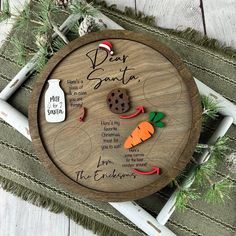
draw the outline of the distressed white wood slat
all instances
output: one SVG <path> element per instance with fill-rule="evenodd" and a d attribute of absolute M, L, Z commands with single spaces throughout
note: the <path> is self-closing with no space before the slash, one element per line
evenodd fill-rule
<path fill-rule="evenodd" d="M 109 6 L 113 4 L 116 4 L 118 9 L 124 11 L 125 7 L 130 7 L 134 9 L 135 9 L 135 0 L 105 0 L 105 1 Z M 104 0 L 100 0 L 98 1 L 102 1 Z"/>
<path fill-rule="evenodd" d="M 70 220 L 70 225 L 69 236 L 95 236 L 97 235 L 92 232 L 92 231 L 85 229 L 81 226 L 75 223 L 74 221 Z"/>
<path fill-rule="evenodd" d="M 236 47 L 236 0 L 204 0 L 203 3 L 204 11 L 206 26 L 206 31 L 208 36 L 212 38 L 215 38 L 226 44 L 227 46 L 231 46 Z"/>
<path fill-rule="evenodd" d="M 69 219 L 65 215 L 61 214 L 56 214 L 49 212 L 45 209 L 37 207 L 10 194 L 1 189 L 0 190 L 0 235 L 3 236 L 54 236 L 65 236 L 69 235 Z"/>
<path fill-rule="evenodd" d="M 182 30 L 190 27 L 195 29 L 203 33 L 203 29 L 202 16 L 200 6 L 200 1 L 198 0 L 141 0 L 136 0 L 137 10 L 142 12 L 147 15 L 151 15 L 155 16 L 156 22 L 158 26 L 166 28 L 170 28 Z"/>

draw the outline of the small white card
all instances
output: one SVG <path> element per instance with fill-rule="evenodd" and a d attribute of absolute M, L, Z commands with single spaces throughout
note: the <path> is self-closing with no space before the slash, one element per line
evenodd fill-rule
<path fill-rule="evenodd" d="M 61 122 L 65 120 L 66 111 L 65 102 L 65 96 L 64 91 L 61 89 L 60 84 L 60 80 L 56 79 L 50 79 L 49 81 L 48 79 L 49 86 L 45 94 L 45 117 L 47 122 L 52 123 L 57 123 Z"/>

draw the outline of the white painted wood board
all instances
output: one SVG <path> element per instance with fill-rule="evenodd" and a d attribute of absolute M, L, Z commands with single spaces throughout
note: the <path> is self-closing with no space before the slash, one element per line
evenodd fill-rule
<path fill-rule="evenodd" d="M 56 214 L 49 212 L 45 209 L 37 207 L 10 194 L 1 189 L 0 190 L 0 235 L 3 236 L 39 236 L 53 236 L 51 235 L 63 236 L 68 235 L 69 223 L 69 219 L 65 215 L 61 214 Z"/>
<path fill-rule="evenodd" d="M 85 229 L 81 226 L 77 224 L 62 213 L 58 214 L 53 213 L 43 208 L 38 207 L 20 199 L 21 198 L 16 197 L 0 188 L 0 235 L 3 236 L 79 236 L 97 236 L 92 232 Z"/>
<path fill-rule="evenodd" d="M 236 48 L 236 0 L 204 0 L 203 3 L 206 26 L 206 28 L 207 36 L 213 38 L 219 39 L 222 43 L 224 43 L 228 46 L 232 46 Z"/>
<path fill-rule="evenodd" d="M 97 235 L 92 232 L 92 231 L 85 229 L 81 226 L 75 223 L 74 221 L 70 220 L 70 223 L 69 236 L 95 236 Z"/>
<path fill-rule="evenodd" d="M 136 0 L 137 11 L 140 11 L 147 15 L 152 15 L 155 17 L 156 23 L 159 27 L 170 28 L 181 30 L 188 28 L 186 27 L 191 27 L 201 32 L 203 32 L 202 16 L 200 6 L 199 0 L 157 0 L 159 1 L 153 0 Z"/>

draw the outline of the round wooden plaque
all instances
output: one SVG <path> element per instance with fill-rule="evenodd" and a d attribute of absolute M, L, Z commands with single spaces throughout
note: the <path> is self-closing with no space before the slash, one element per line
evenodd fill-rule
<path fill-rule="evenodd" d="M 175 53 L 157 41 L 141 34 L 120 30 L 111 30 L 97 33 L 93 33 L 75 40 L 51 58 L 40 75 L 34 87 L 29 110 L 30 130 L 33 143 L 39 158 L 60 183 L 64 184 L 69 190 L 88 198 L 104 201 L 123 201 L 141 198 L 151 194 L 166 186 L 186 165 L 190 159 L 199 138 L 201 125 L 201 108 L 198 90 L 190 73 Z M 57 79 L 61 80 L 60 84 L 65 93 L 66 99 L 66 118 L 64 122 L 58 123 L 47 123 L 45 118 L 44 107 L 45 92 L 48 87 L 47 79 Z M 150 111 L 162 112 L 166 115 L 163 121 L 166 127 L 156 128 L 153 137 L 133 148 L 127 150 L 123 146 L 126 139 L 140 122 L 147 121 Z M 145 107 L 145 112 L 131 119 L 120 119 L 118 114 L 112 113 L 107 104 L 107 96 L 110 91 L 117 88 L 125 88 L 128 92 L 131 108 L 125 115 L 136 113 L 135 107 L 140 106 Z M 98 48 L 99 43 L 104 40 L 109 40 L 113 46 L 114 55 L 112 56 L 104 50 Z M 161 167 L 161 174 L 140 175 L 133 172 L 134 168 L 143 171 L 150 171 L 152 166 Z M 79 122 L 78 118 L 81 112 L 81 105 L 86 109 L 86 116 L 84 122 Z"/>

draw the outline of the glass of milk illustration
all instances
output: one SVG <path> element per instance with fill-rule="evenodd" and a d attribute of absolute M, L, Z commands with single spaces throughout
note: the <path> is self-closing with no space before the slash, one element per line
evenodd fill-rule
<path fill-rule="evenodd" d="M 58 79 L 50 79 L 49 81 L 48 79 L 49 86 L 45 94 L 45 115 L 46 121 L 52 123 L 56 123 L 61 122 L 65 120 L 66 111 L 65 104 L 65 95 L 63 90 L 61 89 L 60 84 L 60 80 Z"/>

